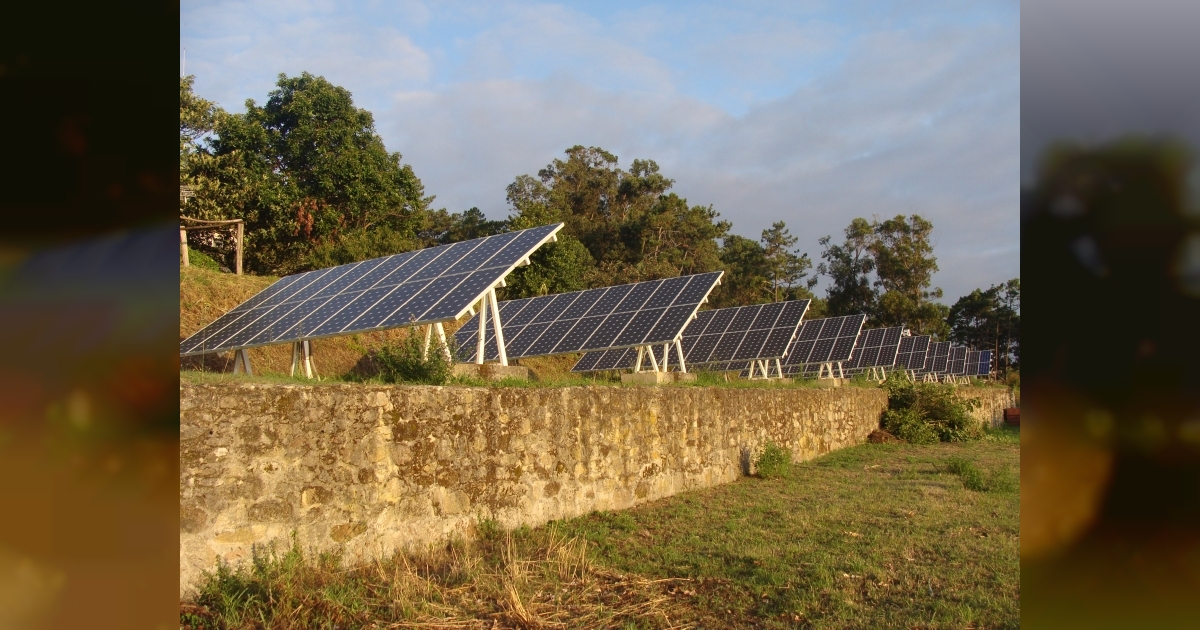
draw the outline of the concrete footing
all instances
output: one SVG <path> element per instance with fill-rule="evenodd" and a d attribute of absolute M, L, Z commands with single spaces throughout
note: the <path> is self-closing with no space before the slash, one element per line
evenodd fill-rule
<path fill-rule="evenodd" d="M 841 387 L 846 379 L 842 379 L 834 377 L 830 377 L 826 378 L 817 378 L 817 386 L 825 388 L 834 388 Z"/>
<path fill-rule="evenodd" d="M 530 368 L 517 365 L 504 366 L 497 363 L 486 363 L 481 365 L 472 363 L 460 363 L 453 366 L 452 375 L 491 381 L 497 381 L 508 378 L 523 380 L 536 380 L 536 377 Z"/>
<path fill-rule="evenodd" d="M 696 374 L 692 373 L 678 372 L 641 372 L 639 373 L 629 373 L 621 375 L 622 383 L 649 385 L 656 385 L 665 383 L 680 382 L 692 382 L 696 380 Z"/>

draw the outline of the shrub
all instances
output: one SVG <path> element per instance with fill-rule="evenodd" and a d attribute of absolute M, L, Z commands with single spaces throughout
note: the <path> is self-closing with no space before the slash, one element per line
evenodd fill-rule
<path fill-rule="evenodd" d="M 791 463 L 791 451 L 772 442 L 767 442 L 764 446 L 756 461 L 757 474 L 764 479 L 786 478 L 790 475 Z"/>
<path fill-rule="evenodd" d="M 934 431 L 933 427 L 926 423 L 917 411 L 912 409 L 890 409 L 885 412 L 882 420 L 883 428 L 890 433 L 910 443 L 919 444 L 934 444 L 940 441 L 938 434 Z"/>
<path fill-rule="evenodd" d="M 192 248 L 189 244 L 188 251 L 189 265 L 202 269 L 213 271 L 221 271 L 220 264 L 214 259 L 207 254 L 199 250 Z"/>
<path fill-rule="evenodd" d="M 447 359 L 436 339 L 430 344 L 426 357 L 424 345 L 424 335 L 414 328 L 410 330 L 408 335 L 401 341 L 387 344 L 372 352 L 371 358 L 377 368 L 381 379 L 389 383 L 405 382 L 435 385 L 443 385 L 449 380 L 453 366 L 452 360 Z M 451 345 L 451 356 L 454 356 L 453 337 L 446 339 Z"/>
<path fill-rule="evenodd" d="M 883 418 L 883 425 L 886 430 L 910 442 L 923 443 L 977 440 L 983 436 L 983 426 L 970 416 L 970 411 L 980 404 L 977 400 L 958 398 L 952 385 L 931 383 L 913 383 L 897 372 L 893 372 L 883 384 L 888 394 L 889 407 Z M 925 425 L 929 430 L 923 429 L 917 425 Z M 935 439 L 929 439 L 930 432 Z"/>
<path fill-rule="evenodd" d="M 958 475 L 962 479 L 964 486 L 968 489 L 981 492 L 987 490 L 987 485 L 985 482 L 983 474 L 973 463 L 961 457 L 953 456 L 947 462 L 947 469 L 952 473 Z"/>

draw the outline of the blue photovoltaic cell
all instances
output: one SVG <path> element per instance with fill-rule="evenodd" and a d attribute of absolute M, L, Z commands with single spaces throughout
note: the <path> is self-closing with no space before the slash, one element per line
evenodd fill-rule
<path fill-rule="evenodd" d="M 455 320 L 517 265 L 555 235 L 562 223 L 534 228 L 297 274 L 281 279 L 181 342 L 180 355 L 198 354 L 399 326 Z"/>
<path fill-rule="evenodd" d="M 914 371 L 924 371 L 928 350 L 931 338 L 926 335 L 922 336 L 902 337 L 895 364 L 898 367 Z"/>
<path fill-rule="evenodd" d="M 506 355 L 510 358 L 558 354 L 669 342 L 677 338 L 708 293 L 718 282 L 722 271 L 691 276 L 651 281 L 527 299 L 525 306 L 518 311 L 501 311 L 501 326 L 504 330 L 526 322 L 554 324 L 542 330 L 535 340 L 528 338 L 528 330 L 518 338 L 505 336 Z M 477 333 L 471 331 L 479 322 L 473 318 L 456 333 L 461 357 L 474 356 L 475 349 L 464 348 L 465 342 Z M 700 296 L 691 302 L 683 302 L 684 295 Z"/>

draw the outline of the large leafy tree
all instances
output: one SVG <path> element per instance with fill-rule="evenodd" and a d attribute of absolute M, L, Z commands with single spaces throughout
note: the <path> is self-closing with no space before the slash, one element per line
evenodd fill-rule
<path fill-rule="evenodd" d="M 600 148 L 576 146 L 566 150 L 566 159 L 555 159 L 535 176 L 519 175 L 506 191 L 511 210 L 509 223 L 513 230 L 560 221 L 566 225 L 557 242 L 534 255 L 530 268 L 519 270 L 505 295 L 512 297 L 538 293 L 544 287 L 554 293 L 553 286 L 581 288 L 603 286 L 710 271 L 722 267 L 717 239 L 725 236 L 730 226 L 709 206 L 688 205 L 687 200 L 669 191 L 674 182 L 660 173 L 658 165 L 652 160 L 633 160 L 629 170 L 620 169 L 617 156 Z"/>
<path fill-rule="evenodd" d="M 248 99 L 245 114 L 218 115 L 214 120 L 214 137 L 208 141 L 204 158 L 188 168 L 199 184 L 195 212 L 205 218 L 243 218 L 247 227 L 247 265 L 256 272 L 284 273 L 350 259 L 388 254 L 418 246 L 415 234 L 433 197 L 425 197 L 423 186 L 410 167 L 401 163 L 400 153 L 388 152 L 376 131 L 371 113 L 354 106 L 350 92 L 320 77 L 305 73 L 295 78 L 282 75 L 262 107 Z"/>
<path fill-rule="evenodd" d="M 941 288 L 931 288 L 932 274 L 938 270 L 931 241 L 933 224 L 919 215 L 898 216 L 874 224 L 874 238 L 870 245 L 876 272 L 876 286 L 883 290 L 875 314 L 875 323 L 884 326 L 905 324 L 916 334 L 932 334 L 943 339 L 949 332 L 945 322 L 948 309 L 945 305 L 932 301 L 943 296 Z"/>
<path fill-rule="evenodd" d="M 762 232 L 759 242 L 736 235 L 725 236 L 719 258 L 726 272 L 721 284 L 714 292 L 712 298 L 713 305 L 719 308 L 768 302 L 798 299 L 815 299 L 810 290 L 817 283 L 815 278 L 804 280 L 812 264 L 807 254 L 798 253 L 794 247 L 798 239 L 790 234 L 784 222 L 778 222 Z M 824 306 L 813 303 L 808 318 L 823 316 Z"/>
<path fill-rule="evenodd" d="M 872 283 L 871 274 L 875 267 L 870 247 L 874 239 L 874 227 L 863 218 L 855 218 L 844 231 L 845 239 L 841 245 L 833 244 L 830 236 L 821 237 L 818 242 L 825 248 L 820 256 L 824 261 L 817 267 L 818 273 L 828 276 L 831 282 L 826 295 L 827 308 L 830 315 L 835 316 L 864 313 L 873 314 L 877 307 L 878 293 Z"/>
<path fill-rule="evenodd" d="M 216 121 L 224 112 L 213 103 L 195 95 L 193 90 L 194 76 L 180 77 L 180 164 L 181 182 L 187 183 L 183 178 L 188 173 L 191 158 L 202 151 L 198 143 L 202 138 L 213 131 Z"/>

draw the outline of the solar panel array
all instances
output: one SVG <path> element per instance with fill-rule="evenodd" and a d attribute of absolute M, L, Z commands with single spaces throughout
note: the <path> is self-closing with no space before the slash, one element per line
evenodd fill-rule
<path fill-rule="evenodd" d="M 968 349 L 962 346 L 952 346 L 950 352 L 948 360 L 947 373 L 954 376 L 963 376 L 967 374 L 967 366 L 966 362 Z"/>
<path fill-rule="evenodd" d="M 863 330 L 854 348 L 850 360 L 843 365 L 843 371 L 849 373 L 858 373 L 873 367 L 890 367 L 895 364 L 903 330 L 902 326 Z"/>
<path fill-rule="evenodd" d="M 628 347 L 674 341 L 718 282 L 723 272 L 714 272 L 552 295 L 500 302 L 499 312 L 505 343 L 506 354 L 509 359 Z M 478 322 L 477 315 L 455 333 L 461 360 L 472 360 L 477 350 Z M 485 361 L 498 358 L 494 327 L 486 328 Z"/>
<path fill-rule="evenodd" d="M 683 330 L 681 342 L 686 367 L 721 369 L 734 361 L 740 370 L 748 360 L 783 357 L 796 334 L 797 329 L 810 304 L 809 299 L 702 311 Z M 571 369 L 575 372 L 583 372 L 635 368 L 637 353 L 636 347 L 630 349 L 588 353 Z M 655 347 L 655 358 L 661 366 L 664 358 L 662 347 Z M 670 347 L 671 357 L 669 363 L 677 363 L 677 353 Z"/>
<path fill-rule="evenodd" d="M 950 348 L 950 342 L 937 342 L 931 344 L 927 360 L 923 372 L 934 374 L 943 374 L 947 373 Z"/>
<path fill-rule="evenodd" d="M 455 320 L 561 228 L 559 223 L 287 276 L 279 280 L 181 342 L 181 356 L 280 343 L 403 326 Z"/>
<path fill-rule="evenodd" d="M 792 376 L 802 371 L 816 373 L 822 363 L 847 361 L 850 357 L 866 318 L 865 314 L 852 315 L 812 320 L 805 322 L 787 354 L 786 360 L 782 366 L 785 375 Z"/>
<path fill-rule="evenodd" d="M 923 371 L 925 367 L 931 339 L 928 335 L 901 337 L 895 365 L 904 369 L 915 371 Z"/>

